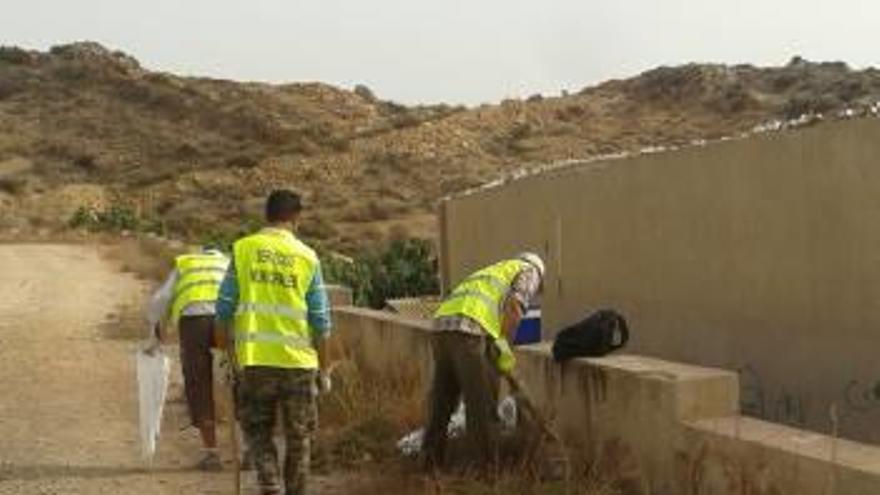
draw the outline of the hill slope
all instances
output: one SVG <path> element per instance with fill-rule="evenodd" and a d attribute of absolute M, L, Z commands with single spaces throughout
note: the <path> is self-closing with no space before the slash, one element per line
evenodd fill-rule
<path fill-rule="evenodd" d="M 611 81 L 570 95 L 531 98 L 469 109 L 446 106 L 406 107 L 377 99 L 366 87 L 348 91 L 317 83 L 274 85 L 179 77 L 143 69 L 132 57 L 92 43 L 75 43 L 40 53 L 9 47 L 0 49 L 0 229 L 62 225 L 79 205 L 131 204 L 143 217 L 159 220 L 178 235 L 196 236 L 234 227 L 259 213 L 260 201 L 273 186 L 290 185 L 303 191 L 311 208 L 303 232 L 345 251 L 395 235 L 433 236 L 433 205 L 441 196 L 490 180 L 522 164 L 592 156 L 658 145 L 677 145 L 739 133 L 765 121 L 880 101 L 880 70 L 853 71 L 841 63 L 810 63 L 796 57 L 784 67 L 693 65 L 660 68 L 626 80 Z"/>

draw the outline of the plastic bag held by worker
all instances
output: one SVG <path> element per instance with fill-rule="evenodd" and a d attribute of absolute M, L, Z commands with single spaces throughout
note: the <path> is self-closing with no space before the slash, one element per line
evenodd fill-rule
<path fill-rule="evenodd" d="M 614 310 L 604 309 L 593 313 L 583 320 L 562 330 L 557 336 L 553 345 L 553 355 L 555 360 L 559 362 L 578 357 L 596 357 L 603 356 L 624 347 L 629 339 L 629 330 L 628 325 L 624 317 Z"/>
<path fill-rule="evenodd" d="M 143 349 L 137 351 L 136 358 L 137 376 L 139 399 L 139 421 L 142 450 L 142 455 L 145 460 L 152 460 L 155 453 L 158 440 L 160 435 L 161 423 L 168 385 L 170 369 L 170 362 L 168 357 L 160 348 L 149 352 Z"/>

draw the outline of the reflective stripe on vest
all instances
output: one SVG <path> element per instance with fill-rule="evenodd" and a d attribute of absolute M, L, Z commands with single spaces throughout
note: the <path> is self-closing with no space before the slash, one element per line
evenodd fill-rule
<path fill-rule="evenodd" d="M 239 301 L 235 316 L 235 341 L 239 366 L 262 366 L 284 368 L 314 369 L 318 367 L 318 356 L 312 340 L 312 333 L 308 321 L 306 295 L 319 263 L 314 252 L 290 233 L 279 229 L 265 229 L 256 234 L 237 241 L 234 247 L 235 269 L 239 287 Z"/>
<path fill-rule="evenodd" d="M 272 315 L 283 316 L 291 319 L 302 320 L 307 320 L 307 311 L 295 309 L 289 306 L 277 304 L 247 303 L 239 303 L 236 313 L 250 313 L 266 315 Z"/>
<path fill-rule="evenodd" d="M 515 278 L 525 267 L 525 262 L 518 260 L 507 260 L 492 265 L 473 274 L 460 283 L 445 300 L 435 314 L 435 317 L 454 316 L 466 316 L 478 322 L 493 339 L 499 338 L 501 334 L 501 307 Z"/>
<path fill-rule="evenodd" d="M 500 305 L 491 296 L 475 290 L 464 289 L 459 291 L 454 291 L 447 299 L 447 301 L 466 298 L 475 298 L 480 299 L 485 306 L 491 308 L 496 308 Z"/>
<path fill-rule="evenodd" d="M 185 308 L 191 304 L 198 303 L 215 303 L 219 292 L 219 287 L 225 275 L 229 262 L 228 258 L 220 253 L 201 253 L 178 256 L 175 260 L 175 266 L 177 273 L 177 281 L 174 288 L 174 293 L 171 306 L 173 320 L 177 322 Z"/>
<path fill-rule="evenodd" d="M 239 337 L 242 342 L 257 343 L 280 344 L 291 347 L 306 349 L 310 348 L 314 345 L 311 340 L 302 337 L 298 335 L 282 335 L 276 332 L 267 331 L 265 332 L 259 331 L 243 333 Z"/>

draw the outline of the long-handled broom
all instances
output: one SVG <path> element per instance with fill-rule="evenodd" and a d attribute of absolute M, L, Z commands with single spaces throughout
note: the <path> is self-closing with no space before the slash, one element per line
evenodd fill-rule
<path fill-rule="evenodd" d="M 543 436 L 549 439 L 557 445 L 559 449 L 559 457 L 554 459 L 547 458 L 550 463 L 562 462 L 563 470 L 563 477 L 565 485 L 565 491 L 569 494 L 571 483 L 571 462 L 564 443 L 559 435 L 528 394 L 527 390 L 520 380 L 512 373 L 503 373 L 502 375 L 506 380 L 517 402 L 539 427 Z"/>
<path fill-rule="evenodd" d="M 226 381 L 227 402 L 231 405 L 232 411 L 231 416 L 228 421 L 229 427 L 229 434 L 232 452 L 233 464 L 233 476 L 235 485 L 234 492 L 235 495 L 241 495 L 241 463 L 239 443 L 237 428 L 237 419 L 238 415 L 237 402 L 235 395 L 235 385 L 238 378 L 236 375 L 238 370 L 234 348 L 231 346 L 227 346 L 226 351 L 226 355 L 229 368 Z"/>

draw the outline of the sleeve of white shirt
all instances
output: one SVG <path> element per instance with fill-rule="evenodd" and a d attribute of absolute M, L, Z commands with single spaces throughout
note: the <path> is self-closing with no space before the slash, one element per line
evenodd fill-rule
<path fill-rule="evenodd" d="M 540 275 L 537 269 L 529 265 L 517 275 L 511 285 L 510 297 L 515 298 L 520 305 L 523 312 L 525 312 L 537 294 L 541 282 Z"/>
<path fill-rule="evenodd" d="M 149 304 L 146 317 L 150 332 L 152 332 L 156 325 L 163 321 L 168 313 L 172 299 L 174 287 L 176 284 L 178 275 L 176 270 L 173 270 L 162 285 L 156 291 L 153 295 Z"/>

